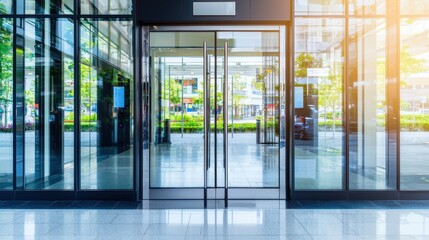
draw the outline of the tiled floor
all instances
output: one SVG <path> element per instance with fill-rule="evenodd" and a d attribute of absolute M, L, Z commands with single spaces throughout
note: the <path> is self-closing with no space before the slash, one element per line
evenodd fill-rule
<path fill-rule="evenodd" d="M 245 240 L 262 239 L 403 239 L 429 239 L 429 201 L 403 201 L 321 202 L 313 201 L 311 202 L 290 202 L 283 204 L 256 203 L 253 207 L 242 207 L 251 205 L 237 203 L 226 209 L 222 208 L 208 209 L 147 209 L 144 203 L 110 202 L 0 202 L 0 239 L 120 239 L 149 239 L 153 240 L 162 239 L 241 239 Z"/>

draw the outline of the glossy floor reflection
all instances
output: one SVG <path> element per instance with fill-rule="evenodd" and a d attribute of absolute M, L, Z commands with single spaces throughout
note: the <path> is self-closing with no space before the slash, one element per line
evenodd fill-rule
<path fill-rule="evenodd" d="M 152 144 L 150 168 L 151 187 L 156 188 L 195 187 L 204 187 L 204 141 L 203 134 L 184 134 L 183 139 L 181 134 L 171 134 L 171 144 Z M 279 183 L 279 144 L 256 144 L 256 134 L 248 133 L 238 133 L 229 136 L 229 187 L 278 187 Z M 208 179 L 208 186 L 214 186 L 214 153 L 214 137 L 210 151 L 211 155 L 211 160 L 209 160 Z M 216 153 L 218 158 L 218 173 L 223 172 L 223 148 L 221 148 L 223 140 L 223 136 L 218 135 L 219 145 Z M 224 186 L 223 176 L 220 173 L 217 177 L 223 181 L 218 181 L 219 186 Z"/>
<path fill-rule="evenodd" d="M 288 209 L 285 204 L 257 205 L 247 208 L 239 204 L 227 209 L 127 209 L 123 208 L 103 209 L 95 209 L 90 207 L 86 209 L 73 208 L 57 209 L 25 209 L 26 204 L 21 204 L 22 208 L 16 209 L 9 208 L 0 210 L 0 239 L 156 239 L 181 239 L 185 240 L 202 239 L 373 239 L 429 239 L 429 209 L 425 202 L 405 201 L 401 203 L 390 201 L 405 208 L 381 207 L 378 202 L 361 202 L 365 208 L 336 209 L 332 208 L 302 209 Z M 340 207 L 351 202 L 343 201 Z M 405 207 L 408 203 L 413 204 L 411 208 Z M 310 203 L 294 203 L 302 206 Z M 335 204 L 340 202 L 324 202 Z M 376 207 L 370 210 L 369 206 Z"/>

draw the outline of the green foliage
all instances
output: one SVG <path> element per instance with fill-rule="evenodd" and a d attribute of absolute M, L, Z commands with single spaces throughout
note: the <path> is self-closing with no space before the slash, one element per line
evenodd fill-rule
<path fill-rule="evenodd" d="M 202 90 L 197 90 L 198 96 L 193 98 L 193 104 L 198 105 L 202 107 L 204 104 L 204 91 Z M 214 86 L 213 83 L 210 87 L 211 91 L 212 89 L 210 96 L 210 105 L 212 109 L 215 105 L 214 102 L 214 96 L 213 94 Z M 217 101 L 217 105 L 221 105 L 223 101 L 223 96 L 222 92 L 217 92 L 216 95 Z"/>
<path fill-rule="evenodd" d="M 181 103 L 181 99 L 182 85 L 179 81 L 177 81 L 174 79 L 168 79 L 162 86 L 162 93 L 163 99 L 168 100 L 170 100 L 171 105 L 172 104 L 176 104 L 176 105 Z"/>
<path fill-rule="evenodd" d="M 97 131 L 97 123 L 95 122 L 81 122 L 81 132 L 93 132 Z M 64 124 L 64 131 L 67 132 L 73 132 L 74 130 L 74 123 L 67 122 L 65 123 Z"/>
<path fill-rule="evenodd" d="M 429 131 L 429 115 L 427 115 L 415 114 L 414 117 L 411 113 L 406 115 L 401 115 L 400 120 L 400 127 L 402 131 Z"/>
<path fill-rule="evenodd" d="M 97 115 L 96 113 L 92 113 L 90 114 L 82 114 L 80 118 L 81 118 L 81 122 L 90 122 L 97 121 Z M 68 122 L 73 122 L 74 120 L 74 112 L 70 112 L 72 113 L 67 114 L 66 118 L 65 116 L 65 121 Z"/>
<path fill-rule="evenodd" d="M 231 132 L 233 126 L 234 128 L 234 132 L 237 133 L 246 133 L 255 132 L 256 130 L 256 122 L 254 123 L 234 123 L 234 127 L 232 124 L 228 124 L 228 131 Z M 201 133 L 204 131 L 204 127 L 202 123 L 200 124 L 185 122 L 183 127 L 184 133 Z M 170 129 L 172 133 L 181 133 L 182 129 L 182 127 L 181 123 L 175 123 L 170 125 Z M 218 123 L 217 128 L 218 126 L 218 131 L 222 131 L 223 129 L 223 125 Z M 211 130 L 214 131 L 214 124 L 211 124 Z"/>
<path fill-rule="evenodd" d="M 302 53 L 296 57 L 295 62 L 295 77 L 298 77 L 303 78 L 307 77 L 307 69 L 310 68 L 318 68 L 322 67 L 322 63 L 321 60 L 317 59 L 312 55 L 308 53 Z"/>
<path fill-rule="evenodd" d="M 13 58 L 12 33 L 3 26 L 9 25 L 13 25 L 10 19 L 0 18 L 0 104 L 4 105 L 8 104 L 12 102 L 13 84 L 12 85 L 13 69 Z"/>

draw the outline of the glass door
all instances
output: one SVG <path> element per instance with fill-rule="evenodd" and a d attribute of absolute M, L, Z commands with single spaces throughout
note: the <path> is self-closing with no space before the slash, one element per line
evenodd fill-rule
<path fill-rule="evenodd" d="M 284 83 L 281 79 L 280 34 L 279 26 L 274 30 L 239 31 L 203 29 L 191 31 L 165 27 L 150 33 L 150 126 L 148 134 L 150 142 L 150 152 L 148 172 L 149 180 L 145 187 L 149 189 L 143 199 L 281 199 L 284 187 L 284 145 L 284 113 Z"/>
<path fill-rule="evenodd" d="M 227 123 L 223 127 L 223 156 L 217 158 L 218 166 L 225 166 L 227 170 L 227 198 L 232 199 L 259 199 L 264 198 L 273 199 L 280 198 L 281 179 L 279 174 L 282 169 L 280 164 L 282 159 L 280 155 L 284 148 L 285 138 L 284 105 L 284 85 L 280 77 L 280 31 L 220 31 L 216 33 L 218 50 L 217 57 L 218 75 L 223 77 L 224 104 L 223 121 Z M 224 183 L 218 182 L 223 187 Z"/>

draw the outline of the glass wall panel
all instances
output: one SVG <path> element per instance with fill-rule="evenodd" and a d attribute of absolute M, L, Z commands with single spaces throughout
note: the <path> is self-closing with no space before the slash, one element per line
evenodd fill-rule
<path fill-rule="evenodd" d="M 131 14 L 132 6 L 132 0 L 80 0 L 81 2 L 81 14 L 106 14 L 129 15 Z"/>
<path fill-rule="evenodd" d="M 429 10 L 428 0 L 400 0 L 400 13 L 403 14 L 411 14 L 409 15 L 416 14 L 428 14 Z"/>
<path fill-rule="evenodd" d="M 73 14 L 74 10 L 74 0 L 42 0 L 44 1 L 38 0 L 17 0 L 17 13 L 20 14 L 49 14 Z"/>
<path fill-rule="evenodd" d="M 133 130 L 133 70 L 132 47 L 132 21 L 82 21 L 81 29 L 81 57 L 80 61 L 81 109 L 81 189 L 133 189 L 133 183 Z"/>
<path fill-rule="evenodd" d="M 73 106 L 74 98 L 73 88 L 74 84 L 74 63 L 73 59 L 74 47 L 74 26 L 71 20 L 67 19 L 25 19 L 22 31 L 25 39 L 24 46 L 25 106 L 24 110 L 25 120 L 25 189 L 74 189 L 74 120 L 74 110 Z"/>
<path fill-rule="evenodd" d="M 386 124 L 387 120 L 386 95 L 386 27 L 384 19 L 368 19 L 350 19 L 348 44 L 349 52 L 348 82 L 349 100 L 349 165 L 350 189 L 380 189 L 395 188 L 396 178 L 388 180 L 387 145 L 386 147 L 387 137 Z"/>
<path fill-rule="evenodd" d="M 13 182 L 13 32 L 12 34 L 13 24 L 12 19 L 0 18 L 0 189 L 11 189 Z"/>
<path fill-rule="evenodd" d="M 348 0 L 349 4 L 349 14 L 352 15 L 376 15 L 385 14 L 386 10 L 386 0 Z"/>
<path fill-rule="evenodd" d="M 343 115 L 343 78 L 344 40 L 344 19 L 296 18 L 295 29 L 295 121 L 294 126 L 295 148 L 295 189 L 343 189 L 344 148 Z"/>
<path fill-rule="evenodd" d="M 8 14 L 12 13 L 12 0 L 0 0 L 0 14 Z"/>
<path fill-rule="evenodd" d="M 344 0 L 295 0 L 295 14 L 298 15 L 343 15 L 345 11 L 344 10 Z"/>
<path fill-rule="evenodd" d="M 400 140 L 401 178 L 401 189 L 406 190 L 429 190 L 429 163 L 428 159 L 429 141 L 429 77 L 429 47 L 427 37 L 429 30 L 429 18 L 423 19 L 402 19 L 400 23 L 401 30 L 400 63 L 401 78 L 400 85 L 400 129 L 401 127 Z"/>

